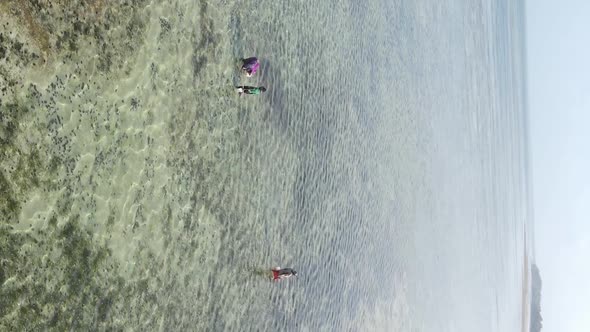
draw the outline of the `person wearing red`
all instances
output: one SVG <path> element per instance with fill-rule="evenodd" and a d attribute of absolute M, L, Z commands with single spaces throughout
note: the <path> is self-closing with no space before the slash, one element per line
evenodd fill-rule
<path fill-rule="evenodd" d="M 273 274 L 273 280 L 277 281 L 279 280 L 288 278 L 292 276 L 297 276 L 297 272 L 291 268 L 284 268 L 276 267 L 272 269 L 271 270 Z"/>

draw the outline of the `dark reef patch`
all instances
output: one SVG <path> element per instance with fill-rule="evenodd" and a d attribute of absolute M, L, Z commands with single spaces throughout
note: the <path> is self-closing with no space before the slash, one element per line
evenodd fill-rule
<path fill-rule="evenodd" d="M 122 330 L 126 322 L 139 321 L 138 312 L 128 309 L 135 304 L 135 280 L 123 280 L 119 274 L 120 268 L 104 241 L 93 236 L 82 219 L 91 220 L 95 215 L 80 216 L 71 210 L 76 202 L 95 210 L 97 200 L 90 195 L 81 195 L 81 186 L 87 184 L 95 187 L 94 173 L 87 181 L 76 171 L 82 157 L 75 151 L 76 131 L 65 128 L 65 123 L 73 124 L 61 108 L 63 104 L 82 104 L 72 112 L 93 119 L 92 123 L 100 126 L 95 103 L 84 101 L 86 91 L 94 89 L 97 83 L 86 79 L 90 69 L 103 76 L 114 78 L 133 66 L 136 53 L 143 44 L 146 31 L 145 0 L 113 2 L 100 0 L 62 1 L 8 0 L 0 3 L 0 103 L 0 331 L 73 330 Z M 111 171 L 120 155 L 121 133 L 113 144 L 98 152 L 93 166 L 97 176 Z M 42 195 L 54 192 L 56 199 L 49 212 L 34 215 L 31 220 L 20 220 L 23 208 L 34 194 Z M 35 74 L 48 85 L 26 84 L 24 74 L 37 68 Z M 45 77 L 57 60 L 72 72 L 55 72 L 52 77 Z M 113 226 L 116 212 L 110 211 L 107 228 Z M 153 299 L 141 302 L 152 311 L 156 305 Z M 140 100 L 135 99 L 130 102 L 134 110 L 141 106 Z M 115 104 L 104 113 L 118 112 Z M 112 318 L 115 311 L 122 320 Z"/>
<path fill-rule="evenodd" d="M 89 330 L 105 324 L 111 324 L 109 314 L 115 292 L 121 294 L 116 289 L 123 286 L 123 282 L 112 273 L 115 266 L 108 259 L 110 252 L 107 248 L 96 244 L 89 233 L 82 229 L 74 216 L 60 225 L 57 217 L 51 217 L 47 223 L 47 227 L 37 232 L 25 231 L 18 231 L 9 226 L 0 226 L 0 250 L 3 254 L 0 266 L 0 276 L 2 283 L 0 290 L 0 329 L 18 331 L 53 328 L 67 330 L 73 327 Z M 81 308 L 97 308 L 95 316 L 85 317 L 79 315 Z"/>
<path fill-rule="evenodd" d="M 197 29 L 193 33 L 192 37 L 193 43 L 193 53 L 192 57 L 193 75 L 195 78 L 200 74 L 207 64 L 210 58 L 213 58 L 219 45 L 220 35 L 216 33 L 213 19 L 210 17 L 209 12 L 208 4 L 206 0 L 200 0 L 199 7 L 199 13 L 200 23 Z"/>

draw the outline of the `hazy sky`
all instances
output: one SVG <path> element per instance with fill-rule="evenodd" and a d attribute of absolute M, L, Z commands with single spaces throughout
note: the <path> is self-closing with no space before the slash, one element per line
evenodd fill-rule
<path fill-rule="evenodd" d="M 545 0 L 527 0 L 528 81 L 531 125 L 531 136 L 536 227 L 536 256 L 543 280 L 542 301 L 543 331 L 553 332 L 590 331 L 590 0 L 549 1 Z"/>

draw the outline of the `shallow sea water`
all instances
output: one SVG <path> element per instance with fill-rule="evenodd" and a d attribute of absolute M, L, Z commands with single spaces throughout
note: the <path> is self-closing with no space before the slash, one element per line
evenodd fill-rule
<path fill-rule="evenodd" d="M 114 3 L 96 0 L 63 2 L 9 1 L 0 2 L 0 196 L 0 326 L 2 330 L 223 330 L 518 331 L 521 325 L 521 291 L 525 230 L 528 226 L 522 32 L 522 5 L 499 1 L 408 2 L 400 1 L 125 1 Z M 294 267 L 300 277 L 273 284 L 258 272 L 276 265 Z M 261 59 L 261 72 L 251 79 L 239 75 L 239 58 L 254 55 Z M 265 85 L 269 90 L 261 96 L 236 96 L 233 85 Z"/>

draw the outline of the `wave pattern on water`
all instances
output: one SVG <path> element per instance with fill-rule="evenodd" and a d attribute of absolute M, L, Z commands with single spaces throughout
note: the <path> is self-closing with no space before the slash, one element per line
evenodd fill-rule
<path fill-rule="evenodd" d="M 180 0 L 161 3 L 146 0 L 45 2 L 11 0 L 0 3 L 0 214 L 0 328 L 8 330 L 48 329 L 225 330 L 323 330 L 327 329 L 428 331 L 495 330 L 485 313 L 502 300 L 512 309 L 509 294 L 516 286 L 508 276 L 517 269 L 503 260 L 517 256 L 522 153 L 519 108 L 511 116 L 501 113 L 521 97 L 503 90 L 506 72 L 517 73 L 505 56 L 503 31 L 487 21 L 506 8 L 489 2 L 413 3 L 390 1 L 270 1 Z M 278 265 L 294 266 L 300 277 L 273 284 L 256 271 Z M 251 80 L 239 75 L 239 58 L 254 55 L 261 57 L 261 71 Z M 265 95 L 237 97 L 233 85 L 267 85 Z M 512 326 L 510 320 L 498 320 L 496 331 Z M 466 294 L 479 294 L 474 302 L 462 300 Z M 454 320 L 467 312 L 471 320 Z"/>

